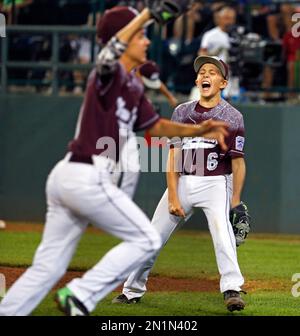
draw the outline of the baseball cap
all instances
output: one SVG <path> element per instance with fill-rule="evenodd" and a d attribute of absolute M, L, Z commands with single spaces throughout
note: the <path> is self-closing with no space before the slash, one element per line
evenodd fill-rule
<path fill-rule="evenodd" d="M 158 89 L 161 87 L 160 72 L 158 65 L 155 62 L 151 61 L 147 61 L 147 62 L 140 66 L 139 69 L 140 74 L 142 79 L 145 86 L 151 89 Z"/>
<path fill-rule="evenodd" d="M 106 10 L 103 15 L 97 22 L 96 29 L 97 36 L 102 44 L 106 44 L 116 33 L 124 27 L 132 20 L 138 15 L 138 11 L 132 7 L 124 6 L 116 6 L 111 9 Z"/>
<path fill-rule="evenodd" d="M 194 64 L 194 69 L 197 74 L 202 66 L 207 63 L 211 63 L 215 65 L 220 71 L 224 78 L 224 79 L 228 80 L 229 70 L 229 68 L 227 64 L 222 60 L 216 56 L 199 56 L 195 59 Z"/>

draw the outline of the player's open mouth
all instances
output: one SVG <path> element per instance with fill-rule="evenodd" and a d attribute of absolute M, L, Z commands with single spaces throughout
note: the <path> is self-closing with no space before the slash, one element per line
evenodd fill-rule
<path fill-rule="evenodd" d="M 202 87 L 205 91 L 205 89 L 208 90 L 211 86 L 211 84 L 207 81 L 203 81 L 202 83 Z"/>

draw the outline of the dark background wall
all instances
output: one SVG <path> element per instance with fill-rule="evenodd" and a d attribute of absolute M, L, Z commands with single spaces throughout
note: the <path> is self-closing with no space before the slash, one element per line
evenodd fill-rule
<path fill-rule="evenodd" d="M 20 96 L 0 96 L 0 217 L 11 220 L 34 221 L 43 221 L 46 209 L 44 189 L 47 176 L 55 163 L 65 155 L 67 144 L 74 134 L 77 117 L 82 98 L 72 97 L 48 97 L 32 95 Z M 246 151 L 247 177 L 242 199 L 248 204 L 251 213 L 254 232 L 271 232 L 300 233 L 300 180 L 297 175 L 300 164 L 300 154 L 298 149 L 299 139 L 300 110 L 298 106 L 276 105 L 244 105 L 236 107 L 243 113 L 246 129 Z M 151 217 L 166 185 L 164 173 L 142 173 L 135 200 L 144 210 Z M 185 228 L 192 228 L 207 229 L 206 220 L 201 212 L 190 219 Z M 163 116 L 169 117 L 171 113 L 166 103 L 160 103 Z"/>

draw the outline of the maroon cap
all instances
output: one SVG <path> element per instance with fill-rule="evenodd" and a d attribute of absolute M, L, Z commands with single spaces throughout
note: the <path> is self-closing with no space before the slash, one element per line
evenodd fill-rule
<path fill-rule="evenodd" d="M 105 11 L 98 21 L 96 28 L 97 36 L 102 44 L 106 44 L 115 34 L 129 23 L 133 19 L 138 15 L 138 11 L 131 7 L 121 6 L 116 6 L 111 9 Z"/>
<path fill-rule="evenodd" d="M 194 69 L 197 74 L 202 66 L 207 63 L 211 63 L 215 65 L 220 71 L 224 78 L 224 79 L 228 80 L 229 74 L 229 66 L 222 60 L 216 56 L 199 56 L 195 59 L 194 64 Z"/>
<path fill-rule="evenodd" d="M 159 89 L 161 85 L 160 76 L 160 70 L 158 66 L 155 62 L 151 61 L 147 61 L 147 62 L 140 66 L 139 69 L 140 74 L 143 81 L 146 87 L 153 89 Z"/>

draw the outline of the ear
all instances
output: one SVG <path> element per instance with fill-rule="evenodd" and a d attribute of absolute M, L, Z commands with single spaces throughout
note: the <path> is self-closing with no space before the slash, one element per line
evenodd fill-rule
<path fill-rule="evenodd" d="M 228 81 L 224 79 L 223 79 L 221 83 L 220 88 L 222 91 L 225 87 L 226 89 L 227 84 L 228 86 Z"/>
<path fill-rule="evenodd" d="M 199 82 L 198 79 L 198 77 L 195 81 L 196 86 L 198 87 Z"/>

